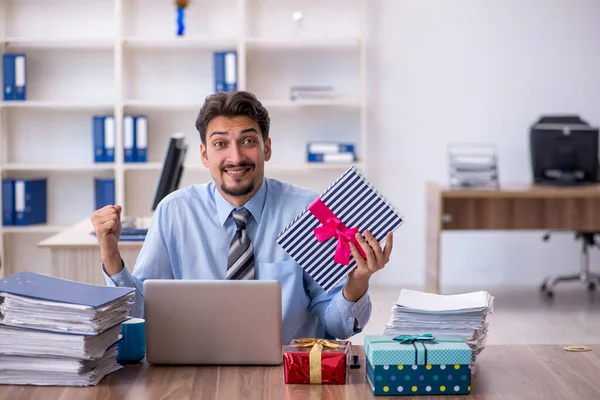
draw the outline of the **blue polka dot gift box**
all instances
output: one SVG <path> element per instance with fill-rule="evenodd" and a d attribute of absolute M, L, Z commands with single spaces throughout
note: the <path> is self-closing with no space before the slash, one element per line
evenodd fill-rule
<path fill-rule="evenodd" d="M 366 358 L 367 380 L 372 389 L 374 395 L 463 395 L 470 394 L 471 388 L 471 376 L 470 369 L 472 361 L 472 351 L 459 335 L 440 335 L 435 337 L 429 334 L 424 334 L 417 336 L 408 336 L 366 335 L 364 339 Z"/>

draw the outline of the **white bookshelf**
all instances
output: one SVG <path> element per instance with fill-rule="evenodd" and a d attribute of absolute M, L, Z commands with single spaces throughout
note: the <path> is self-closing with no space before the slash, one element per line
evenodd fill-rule
<path fill-rule="evenodd" d="M 23 52 L 27 54 L 27 101 L 0 101 L 0 172 L 3 177 L 48 177 L 48 224 L 42 226 L 0 227 L 0 277 L 25 270 L 50 271 L 50 252 L 36 247 L 39 241 L 91 216 L 94 210 L 94 177 L 115 177 L 117 202 L 124 207 L 123 216 L 148 216 L 169 135 L 176 132 L 184 133 L 189 146 L 181 187 L 210 180 L 209 172 L 201 163 L 199 152 L 200 138 L 194 127 L 195 118 L 206 96 L 214 91 L 213 52 L 219 50 L 236 50 L 238 55 L 238 88 L 254 92 L 270 112 L 273 156 L 266 166 L 266 175 L 322 191 L 350 165 L 309 164 L 305 162 L 306 142 L 317 140 L 336 140 L 353 142 L 357 146 L 360 168 L 368 173 L 367 144 L 364 0 L 193 0 L 186 12 L 186 34 L 182 37 L 176 37 L 176 15 L 173 2 L 168 0 L 87 0 L 83 2 L 68 0 L 0 0 L 0 46 L 4 52 Z M 147 115 L 149 123 L 148 163 L 123 163 L 122 120 L 127 113 Z M 92 115 L 115 115 L 115 163 L 93 163 Z M 289 100 L 289 88 L 293 85 L 327 85 L 336 87 L 341 96 L 332 100 Z M 294 11 L 303 11 L 305 34 L 297 36 L 291 16 Z"/>

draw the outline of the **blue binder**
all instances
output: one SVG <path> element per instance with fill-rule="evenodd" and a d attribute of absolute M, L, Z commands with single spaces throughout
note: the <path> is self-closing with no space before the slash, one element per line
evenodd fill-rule
<path fill-rule="evenodd" d="M 134 288 L 114 287 L 87 284 L 26 271 L 5 278 L 0 280 L 0 292 L 4 292 L 15 295 L 24 296 L 36 299 L 71 304 L 77 304 L 97 308 L 113 302 L 127 295 L 135 290 Z"/>
<path fill-rule="evenodd" d="M 104 162 L 105 157 L 104 156 L 104 116 L 93 116 L 92 120 L 93 142 L 94 158 L 94 162 L 98 163 L 100 162 Z"/>
<path fill-rule="evenodd" d="M 214 67 L 215 89 L 216 92 L 228 92 L 237 90 L 237 51 L 226 51 L 222 52 L 214 52 Z"/>
<path fill-rule="evenodd" d="M 330 141 L 313 141 L 307 143 L 307 153 L 324 154 L 336 154 L 350 152 L 355 153 L 355 147 L 353 143 L 338 142 Z"/>
<path fill-rule="evenodd" d="M 3 56 L 3 78 L 4 100 L 26 100 L 26 82 L 27 78 L 26 69 L 26 55 L 23 53 L 5 53 Z"/>
<path fill-rule="evenodd" d="M 115 121 L 114 116 L 104 116 L 104 162 L 115 162 Z"/>
<path fill-rule="evenodd" d="M 47 222 L 47 181 L 44 177 L 43 179 L 15 179 L 15 225 L 22 226 L 36 224 L 43 224 Z"/>
<path fill-rule="evenodd" d="M 334 154 L 322 153 L 307 153 L 307 162 L 312 163 L 352 163 L 356 161 L 356 154 L 349 152 Z"/>
<path fill-rule="evenodd" d="M 107 205 L 111 205 L 115 204 L 115 180 L 112 178 L 95 178 L 95 211 Z"/>
<path fill-rule="evenodd" d="M 11 226 L 15 225 L 15 210 L 14 206 L 15 198 L 14 187 L 15 179 L 4 179 L 2 182 L 2 198 L 3 226 Z"/>
<path fill-rule="evenodd" d="M 124 162 L 127 163 L 134 162 L 135 160 L 135 117 L 132 115 L 125 115 L 123 119 L 123 138 L 124 158 Z"/>
<path fill-rule="evenodd" d="M 134 142 L 134 158 L 135 162 L 147 162 L 148 140 L 148 120 L 147 116 L 143 115 L 139 115 L 135 117 Z"/>

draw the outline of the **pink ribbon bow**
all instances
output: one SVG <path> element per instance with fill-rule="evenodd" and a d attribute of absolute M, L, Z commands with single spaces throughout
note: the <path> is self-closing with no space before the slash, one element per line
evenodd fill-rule
<path fill-rule="evenodd" d="M 307 209 L 323 224 L 314 229 L 315 236 L 319 242 L 323 242 L 334 236 L 337 238 L 336 250 L 334 257 L 334 261 L 340 264 L 349 265 L 351 252 L 349 242 L 353 243 L 363 258 L 366 258 L 366 254 L 356 239 L 355 235 L 358 231 L 357 227 L 352 228 L 348 228 L 340 221 L 320 198 L 317 198 Z"/>

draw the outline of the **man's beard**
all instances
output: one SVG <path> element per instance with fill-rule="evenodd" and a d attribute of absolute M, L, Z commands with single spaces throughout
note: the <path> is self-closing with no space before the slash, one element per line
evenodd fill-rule
<path fill-rule="evenodd" d="M 246 184 L 242 186 L 237 186 L 233 187 L 227 186 L 224 179 L 222 179 L 221 189 L 225 193 L 232 196 L 244 196 L 250 194 L 255 188 L 255 182 L 251 181 Z M 226 169 L 230 168 L 241 167 L 250 167 L 251 170 L 255 169 L 255 164 L 248 162 L 242 162 L 236 165 L 229 164 L 222 167 L 221 171 L 222 175 L 227 175 Z"/>
<path fill-rule="evenodd" d="M 228 186 L 223 182 L 221 186 L 222 191 L 227 194 L 233 196 L 242 196 L 250 194 L 254 189 L 256 184 L 252 181 L 247 184 L 242 186 L 230 187 Z"/>

